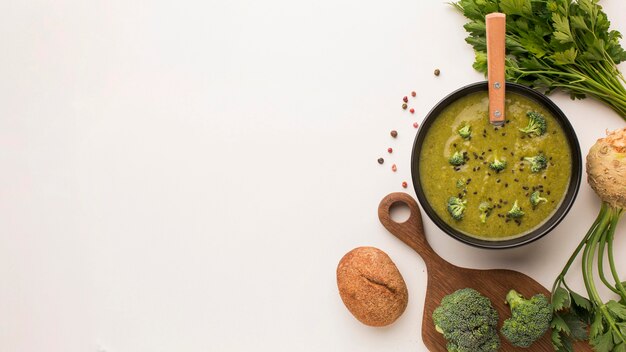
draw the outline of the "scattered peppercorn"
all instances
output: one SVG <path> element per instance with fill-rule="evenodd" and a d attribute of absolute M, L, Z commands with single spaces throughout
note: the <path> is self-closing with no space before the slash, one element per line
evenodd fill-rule
<path fill-rule="evenodd" d="M 395 130 L 392 130 L 390 133 L 390 135 L 394 138 L 396 138 L 398 134 L 399 133 Z"/>
<path fill-rule="evenodd" d="M 405 188 L 409 187 L 408 186 L 407 182 L 405 181 L 402 182 L 402 187 Z"/>
<path fill-rule="evenodd" d="M 397 167 L 396 164 L 393 164 L 392 167 L 392 171 L 395 172 L 397 171 Z"/>
<path fill-rule="evenodd" d="M 404 95 L 403 100 L 406 104 L 408 102 L 408 98 L 409 97 L 405 96 Z"/>
<path fill-rule="evenodd" d="M 390 147 L 387 149 L 388 153 L 392 153 L 393 151 L 394 150 Z"/>
<path fill-rule="evenodd" d="M 418 128 L 418 126 L 419 126 L 417 122 L 414 122 L 413 125 L 414 128 Z"/>
<path fill-rule="evenodd" d="M 412 97 L 416 97 L 416 92 L 414 91 L 412 91 L 411 94 Z"/>
<path fill-rule="evenodd" d="M 378 158 L 378 160 L 377 160 L 379 164 L 383 164 L 384 163 L 384 159 L 382 158 Z"/>
<path fill-rule="evenodd" d="M 414 108 L 412 108 L 409 110 L 412 115 L 415 111 Z"/>
<path fill-rule="evenodd" d="M 402 105 L 402 109 L 406 110 L 408 106 L 406 103 L 403 103 Z"/>
<path fill-rule="evenodd" d="M 437 76 L 441 75 L 440 74 L 440 69 L 435 69 L 434 71 L 434 75 Z"/>

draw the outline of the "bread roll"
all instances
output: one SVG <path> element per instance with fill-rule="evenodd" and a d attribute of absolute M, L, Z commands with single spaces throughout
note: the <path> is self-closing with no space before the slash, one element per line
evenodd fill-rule
<path fill-rule="evenodd" d="M 378 327 L 392 324 L 404 311 L 408 302 L 408 291 L 402 276 L 395 265 L 386 253 L 374 247 L 358 247 L 347 253 L 341 260 L 337 268 L 337 283 L 342 300 L 353 316 L 365 325 Z"/>

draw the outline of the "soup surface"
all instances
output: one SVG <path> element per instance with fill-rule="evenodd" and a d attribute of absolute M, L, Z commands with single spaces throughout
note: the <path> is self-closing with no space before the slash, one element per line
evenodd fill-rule
<path fill-rule="evenodd" d="M 498 128 L 488 122 L 488 97 L 486 91 L 471 94 L 456 101 L 445 109 L 435 120 L 428 131 L 420 151 L 419 164 L 419 176 L 426 198 L 440 218 L 453 227 L 469 236 L 489 240 L 504 240 L 524 235 L 545 222 L 556 210 L 562 201 L 569 185 L 572 164 L 570 148 L 565 134 L 558 122 L 547 110 L 533 100 L 515 93 L 507 93 L 505 115 L 508 123 Z M 528 111 L 542 114 L 546 122 L 546 132 L 539 136 L 521 132 L 529 123 Z M 548 165 L 543 169 L 532 171 L 532 162 L 526 158 L 544 155 Z M 461 217 L 456 212 L 456 219 L 448 205 L 452 196 L 464 203 Z M 463 153 L 463 165 L 452 165 L 450 159 L 456 152 Z M 496 160 L 507 164 L 501 171 L 494 171 L 492 162 Z M 458 131 L 468 125 L 471 136 L 463 138 Z M 509 213 L 516 202 L 524 215 Z M 540 199 L 534 206 L 531 198 L 536 191 L 535 200 Z M 487 205 L 492 209 L 485 211 Z"/>

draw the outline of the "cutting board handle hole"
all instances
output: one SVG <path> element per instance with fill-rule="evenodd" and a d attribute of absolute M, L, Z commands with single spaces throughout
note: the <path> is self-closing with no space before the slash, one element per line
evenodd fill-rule
<path fill-rule="evenodd" d="M 390 206 L 389 211 L 391 220 L 399 224 L 406 222 L 410 217 L 411 211 L 408 205 L 403 202 L 399 201 L 394 203 Z"/>

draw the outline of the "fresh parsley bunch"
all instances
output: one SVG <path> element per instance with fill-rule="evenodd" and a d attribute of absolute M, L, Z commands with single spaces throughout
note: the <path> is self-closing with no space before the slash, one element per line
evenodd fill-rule
<path fill-rule="evenodd" d="M 476 58 L 473 67 L 483 73 L 487 72 L 485 15 L 495 11 L 507 14 L 506 31 L 506 79 L 538 89 L 548 94 L 557 88 L 569 93 L 573 99 L 591 96 L 605 103 L 617 112 L 622 118 L 626 119 L 626 93 L 624 77 L 615 66 L 626 59 L 626 53 L 618 41 L 623 37 L 617 30 L 610 30 L 610 22 L 596 0 L 461 0 L 451 5 L 459 9 L 471 21 L 464 26 L 469 35 L 465 40 L 474 47 Z"/>

